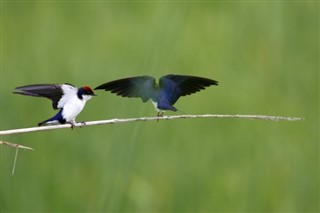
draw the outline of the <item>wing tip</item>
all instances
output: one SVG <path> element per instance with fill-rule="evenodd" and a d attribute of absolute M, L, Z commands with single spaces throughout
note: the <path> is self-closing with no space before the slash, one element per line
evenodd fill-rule
<path fill-rule="evenodd" d="M 37 94 L 22 90 L 21 91 L 17 90 L 18 91 L 13 91 L 13 94 L 18 94 L 22 95 L 31 96 L 39 97 L 39 95 Z"/>
<path fill-rule="evenodd" d="M 211 80 L 211 84 L 209 85 L 219 86 L 219 81 L 214 80 L 212 79 L 208 79 Z"/>

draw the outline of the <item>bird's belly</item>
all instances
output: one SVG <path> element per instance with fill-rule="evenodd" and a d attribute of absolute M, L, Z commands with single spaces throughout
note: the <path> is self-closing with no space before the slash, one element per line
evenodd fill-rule
<path fill-rule="evenodd" d="M 153 101 L 152 102 L 152 103 L 156 111 L 159 112 L 160 110 L 158 108 L 158 103 Z"/>
<path fill-rule="evenodd" d="M 152 102 L 157 112 L 163 112 L 167 110 L 176 111 L 178 110 L 170 104 L 167 100 L 160 100 L 160 104 L 158 100 L 158 102 L 156 102 L 152 100 Z"/>
<path fill-rule="evenodd" d="M 63 109 L 62 115 L 66 122 L 74 121 L 77 115 L 82 111 L 85 104 L 85 102 L 83 102 L 81 100 L 68 104 L 66 104 Z"/>

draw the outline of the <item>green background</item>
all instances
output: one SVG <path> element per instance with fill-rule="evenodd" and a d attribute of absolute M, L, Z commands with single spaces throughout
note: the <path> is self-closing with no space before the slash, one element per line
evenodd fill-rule
<path fill-rule="evenodd" d="M 54 114 L 49 100 L 11 94 L 15 87 L 35 83 L 71 83 L 77 86 L 89 85 L 93 88 L 105 82 L 129 76 L 150 75 L 157 78 L 168 73 L 195 75 L 211 78 L 219 81 L 220 85 L 181 99 L 175 105 L 181 112 L 167 112 L 166 115 L 189 114 L 261 114 L 305 117 L 305 121 L 295 122 L 278 122 L 230 119 L 195 119 L 142 122 L 88 127 L 74 130 L 66 129 L 7 136 L 1 136 L 2 140 L 33 147 L 36 151 L 20 151 L 14 176 L 10 176 L 16 149 L 1 145 L 1 212 L 319 212 L 319 202 L 319 6 L 319 2 L 209 2 L 157 2 L 51 1 L 44 2 L 1 1 L 1 130 L 31 127 Z M 101 91 L 97 91 L 98 96 L 89 101 L 77 120 L 81 121 L 148 116 L 156 115 L 151 103 L 144 104 L 138 99 L 126 99 Z"/>

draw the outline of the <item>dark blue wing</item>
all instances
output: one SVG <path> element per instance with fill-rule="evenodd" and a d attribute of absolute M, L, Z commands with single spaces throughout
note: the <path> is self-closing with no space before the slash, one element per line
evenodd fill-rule
<path fill-rule="evenodd" d="M 115 93 L 117 95 L 124 97 L 136 97 L 141 98 L 143 102 L 145 102 L 149 100 L 152 96 L 153 92 L 155 89 L 155 80 L 153 77 L 147 76 L 139 76 L 135 77 L 131 77 L 108 82 L 97 87 L 94 89 L 97 90 L 102 89 L 106 91 L 111 91 L 111 93 Z"/>
<path fill-rule="evenodd" d="M 212 85 L 218 85 L 218 81 L 201 77 L 194 76 L 180 75 L 167 75 L 160 78 L 159 83 L 160 90 L 164 90 L 166 95 L 167 93 L 167 97 L 169 101 L 172 105 L 182 96 L 191 95 L 189 94 L 195 93 L 208 87 Z"/>
<path fill-rule="evenodd" d="M 61 98 L 61 97 L 63 94 L 63 92 L 61 88 L 61 85 L 57 84 L 35 84 L 33 85 L 29 85 L 17 87 L 14 89 L 18 90 L 13 92 L 13 93 L 18 94 L 30 96 L 39 97 L 44 97 L 52 100 L 52 105 L 54 109 L 58 109 L 58 103 Z"/>

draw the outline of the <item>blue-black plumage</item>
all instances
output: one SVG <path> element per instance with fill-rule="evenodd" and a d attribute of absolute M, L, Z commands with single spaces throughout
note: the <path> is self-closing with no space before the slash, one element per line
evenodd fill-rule
<path fill-rule="evenodd" d="M 157 85 L 155 78 L 148 76 L 139 76 L 120 79 L 105 83 L 95 88 L 95 90 L 102 90 L 109 91 L 123 97 L 132 97 L 141 98 L 144 103 L 150 99 L 151 99 L 156 108 L 158 112 L 158 116 L 161 116 L 165 110 L 177 111 L 177 109 L 173 106 L 180 97 L 192 94 L 204 89 L 212 85 L 218 85 L 218 81 L 206 78 L 196 76 L 182 75 L 175 75 L 171 74 L 163 76 L 159 79 L 159 83 Z"/>

